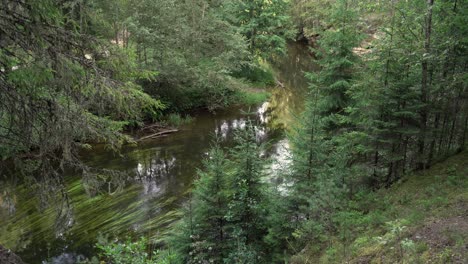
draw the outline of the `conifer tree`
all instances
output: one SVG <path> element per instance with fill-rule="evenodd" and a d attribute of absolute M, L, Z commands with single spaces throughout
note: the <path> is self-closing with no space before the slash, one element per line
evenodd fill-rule
<path fill-rule="evenodd" d="M 265 163 L 261 156 L 262 146 L 256 142 L 255 129 L 251 123 L 247 125 L 246 129 L 237 131 L 235 140 L 236 144 L 231 153 L 234 164 L 230 183 L 232 192 L 230 198 L 229 207 L 226 216 L 229 226 L 231 241 L 231 248 L 229 256 L 229 260 L 237 263 L 258 263 L 248 261 L 254 259 L 258 259 L 262 257 L 262 252 L 263 238 L 266 233 L 266 211 L 264 189 L 264 184 L 262 181 L 263 172 Z"/>
<path fill-rule="evenodd" d="M 216 144 L 209 153 L 209 158 L 204 161 L 205 170 L 198 172 L 199 178 L 195 184 L 196 185 L 193 193 L 195 206 L 194 211 L 194 217 L 196 233 L 194 239 L 197 239 L 197 246 L 198 250 L 196 258 L 199 260 L 204 260 L 216 263 L 221 262 L 225 256 L 226 248 L 225 242 L 227 240 L 225 215 L 227 210 L 228 195 L 227 191 L 227 161 L 223 150 Z"/>
<path fill-rule="evenodd" d="M 321 36 L 317 44 L 320 48 L 314 49 L 318 57 L 317 62 L 321 68 L 318 73 L 308 75 L 312 85 L 315 85 L 320 92 L 321 99 L 317 102 L 318 110 L 324 119 L 325 129 L 330 132 L 336 131 L 341 125 L 341 116 L 345 114 L 344 110 L 349 105 L 350 101 L 347 91 L 350 89 L 353 76 L 354 68 L 358 59 L 352 49 L 360 44 L 361 39 L 360 35 L 356 28 L 356 15 L 349 5 L 348 0 L 339 0 L 331 7 L 329 21 L 331 28 L 321 32 Z"/>
<path fill-rule="evenodd" d="M 334 27 L 324 31 L 318 43 L 319 47 L 316 51 L 318 56 L 318 63 L 321 67 L 319 72 L 305 75 L 310 79 L 310 89 L 306 104 L 306 108 L 299 122 L 299 126 L 292 132 L 290 137 L 293 147 L 293 167 L 290 177 L 292 185 L 289 196 L 291 213 L 294 217 L 293 226 L 295 236 L 310 239 L 322 240 L 324 234 L 333 230 L 333 224 L 332 220 L 334 213 L 342 207 L 342 202 L 350 184 L 352 183 L 351 174 L 346 164 L 350 158 L 349 147 L 341 146 L 346 129 L 350 127 L 347 121 L 345 109 L 351 104 L 351 99 L 348 94 L 353 82 L 355 69 L 358 59 L 352 49 L 357 46 L 361 38 L 355 28 L 356 17 L 348 2 L 343 0 L 334 4 L 330 11 L 329 24 Z M 299 245 L 306 240 L 298 239 Z"/>
<path fill-rule="evenodd" d="M 231 23 L 239 28 L 241 33 L 246 37 L 251 54 L 261 56 L 267 58 L 275 54 L 283 54 L 286 49 L 286 40 L 294 38 L 294 33 L 288 13 L 289 2 L 284 0 L 273 0 L 269 1 L 261 0 L 237 0 L 229 2 L 226 6 L 226 16 Z"/>
<path fill-rule="evenodd" d="M 189 201 L 189 205 L 186 211 L 184 220 L 180 224 L 180 231 L 173 241 L 174 246 L 179 250 L 179 255 L 185 257 L 184 263 L 221 263 L 226 256 L 227 251 L 226 242 L 228 235 L 226 232 L 226 222 L 225 215 L 228 209 L 227 202 L 227 162 L 224 152 L 217 142 L 208 153 L 209 157 L 203 161 L 204 169 L 197 172 L 199 178 L 196 182 Z"/>

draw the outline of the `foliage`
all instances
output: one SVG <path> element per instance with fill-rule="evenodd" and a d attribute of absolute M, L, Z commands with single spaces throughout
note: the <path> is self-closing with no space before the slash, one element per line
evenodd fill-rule
<path fill-rule="evenodd" d="M 251 92 L 249 91 L 243 92 L 242 90 L 239 94 L 240 99 L 239 97 L 241 103 L 250 106 L 255 106 L 267 101 L 268 101 L 269 97 L 270 97 L 270 93 L 266 92 L 259 92 L 255 91 Z"/>
<path fill-rule="evenodd" d="M 364 209 L 359 204 L 363 194 L 370 194 L 371 190 L 397 183 L 408 172 L 429 167 L 437 160 L 464 149 L 467 130 L 467 117 L 466 84 L 455 76 L 467 71 L 453 56 L 465 48 L 460 34 L 468 28 L 457 25 L 467 2 L 451 3 L 444 1 L 392 1 L 374 6 L 356 5 L 355 1 L 338 1 L 305 1 L 312 5 L 323 2 L 314 9 L 325 7 L 320 14 L 322 23 L 313 30 L 320 35 L 315 50 L 321 70 L 316 73 L 308 74 L 311 88 L 305 110 L 296 127 L 290 134 L 290 139 L 293 144 L 292 169 L 288 177 L 293 184 L 290 189 L 288 213 L 294 215 L 295 221 L 293 225 L 284 228 L 284 233 L 293 228 L 294 243 L 290 245 L 292 250 L 306 248 L 312 255 L 321 252 L 325 243 L 332 244 L 325 259 L 331 262 L 348 262 L 359 245 L 353 243 L 366 224 L 381 227 L 385 219 L 378 208 Z M 392 228 L 382 239 L 395 247 L 392 257 L 400 261 L 416 261 L 414 250 L 415 245 L 405 234 L 405 228 L 397 222 L 392 222 Z M 375 34 L 375 29 L 365 29 L 370 35 L 366 41 L 360 34 L 361 19 L 370 19 L 366 14 L 370 12 L 385 12 L 388 16 L 380 21 L 380 30 Z M 450 202 L 441 196 L 437 195 L 420 202 L 425 210 L 446 205 Z M 414 222 L 421 221 L 422 215 L 413 213 L 407 221 Z M 400 200 L 402 204 L 410 203 L 409 197 L 402 196 Z M 426 192 L 433 194 L 439 188 L 435 186 Z M 447 19 L 446 14 L 450 14 L 455 19 Z"/>
<path fill-rule="evenodd" d="M 237 26 L 241 34 L 246 37 L 248 43 L 248 47 L 251 54 L 266 58 L 270 57 L 276 54 L 283 54 L 285 51 L 287 39 L 292 39 L 294 34 L 289 16 L 285 11 L 289 9 L 289 2 L 284 0 L 273 0 L 269 1 L 263 0 L 235 0 L 227 3 L 225 10 L 228 21 Z"/>
<path fill-rule="evenodd" d="M 91 170 L 82 164 L 77 157 L 79 150 L 90 142 L 103 143 L 116 151 L 122 144 L 133 140 L 121 132 L 125 127 L 139 124 L 145 120 L 158 118 L 164 106 L 160 101 L 149 96 L 136 83 L 136 69 L 131 55 L 121 51 L 95 35 L 87 34 L 88 25 L 82 22 L 89 19 L 88 12 L 77 13 L 72 1 L 28 1 L 5 2 L 0 11 L 1 34 L 5 37 L 0 41 L 0 122 L 0 163 L 1 173 L 28 182 L 41 197 L 57 198 L 64 201 L 64 215 L 70 209 L 61 176 L 64 170 L 72 168 L 82 172 Z M 84 8 L 84 2 L 77 4 Z"/>
<path fill-rule="evenodd" d="M 253 64 L 255 65 L 248 65 L 241 67 L 241 69 L 233 73 L 233 76 L 240 78 L 245 78 L 248 82 L 257 87 L 264 87 L 273 86 L 275 83 L 275 81 L 272 70 L 266 67 L 259 65 Z"/>
<path fill-rule="evenodd" d="M 147 248 L 148 242 L 145 237 L 141 237 L 138 241 L 132 243 L 132 240 L 128 239 L 126 241 L 120 242 L 116 241 L 110 243 L 104 240 L 97 243 L 96 246 L 101 252 L 101 256 L 105 259 L 111 263 L 118 264 L 166 264 L 175 263 L 176 258 L 175 254 L 169 251 L 154 251 L 149 254 Z"/>
<path fill-rule="evenodd" d="M 183 263 L 193 263 L 208 262 L 219 263 L 223 262 L 234 263 L 262 263 L 269 257 L 260 254 L 266 250 L 262 241 L 267 232 L 264 217 L 266 210 L 262 179 L 264 162 L 260 156 L 261 145 L 257 145 L 253 126 L 249 124 L 245 130 L 237 131 L 236 138 L 237 145 L 227 154 L 216 142 L 211 150 L 208 157 L 204 162 L 204 169 L 198 172 L 199 178 L 196 182 L 191 196 L 187 206 L 184 219 L 180 222 L 176 232 L 170 241 L 170 246 L 176 249 Z"/>
<path fill-rule="evenodd" d="M 100 34 L 106 35 L 110 31 L 114 42 L 135 54 L 138 67 L 142 70 L 152 70 L 156 69 L 159 73 L 157 80 L 141 80 L 146 92 L 166 103 L 171 111 L 184 111 L 192 109 L 206 107 L 211 110 L 227 106 L 235 98 L 231 96 L 237 85 L 229 75 L 244 66 L 250 64 L 250 60 L 246 44 L 236 25 L 229 22 L 225 15 L 224 5 L 218 1 L 175 1 L 171 0 L 157 1 L 143 1 L 123 0 L 111 4 L 106 0 L 97 0 L 92 17 L 97 21 L 105 21 L 102 28 L 98 28 Z"/>
<path fill-rule="evenodd" d="M 184 117 L 177 113 L 171 113 L 165 117 L 165 123 L 170 126 L 178 127 L 188 124 L 192 122 L 194 118 L 188 115 Z"/>
<path fill-rule="evenodd" d="M 352 200 L 358 213 L 347 219 L 354 225 L 353 239 L 347 241 L 339 239 L 343 231 L 340 227 L 331 239 L 334 250 L 323 250 L 313 251 L 310 247 L 306 247 L 304 252 L 294 256 L 293 260 L 302 258 L 319 259 L 324 263 L 334 263 L 348 261 L 352 262 L 362 259 L 377 261 L 383 257 L 390 262 L 415 263 L 427 263 L 431 261 L 443 263 L 443 259 L 448 256 L 447 252 L 451 252 L 451 257 L 458 259 L 463 258 L 463 251 L 455 241 L 467 241 L 467 235 L 460 237 L 440 248 L 435 245 L 446 239 L 450 240 L 450 232 L 463 233 L 462 228 L 454 228 L 454 224 L 460 213 L 458 206 L 467 200 L 467 188 L 463 184 L 463 176 L 467 173 L 466 151 L 439 164 L 434 165 L 431 169 L 405 176 L 404 181 L 393 186 L 388 189 L 383 189 Z M 448 200 L 448 204 L 432 204 L 430 208 L 425 208 L 425 202 L 441 196 Z M 449 168 L 454 166 L 458 169 L 454 178 L 458 182 L 457 186 L 451 185 L 449 177 L 452 175 Z M 421 193 L 421 189 L 429 188 L 435 182 L 441 182 L 435 192 Z M 344 243 L 349 243 L 347 256 L 343 254 Z M 400 203 L 403 195 L 408 195 L 408 202 L 404 204 Z M 337 219 L 340 226 L 347 222 Z M 415 218 L 414 213 L 421 214 Z M 375 221 L 376 217 L 381 220 Z"/>

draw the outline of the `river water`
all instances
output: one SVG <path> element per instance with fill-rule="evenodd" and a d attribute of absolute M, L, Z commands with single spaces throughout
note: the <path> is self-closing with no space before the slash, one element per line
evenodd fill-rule
<path fill-rule="evenodd" d="M 93 246 L 101 235 L 112 237 L 124 237 L 128 235 L 144 235 L 156 242 L 169 230 L 172 223 L 181 217 L 181 208 L 190 189 L 197 170 L 206 154 L 215 135 L 222 138 L 222 145 L 227 146 L 232 145 L 234 130 L 244 126 L 249 118 L 257 124 L 257 137 L 259 141 L 271 143 L 266 154 L 273 158 L 272 171 L 278 171 L 287 160 L 288 144 L 284 134 L 285 129 L 293 124 L 295 117 L 302 109 L 307 87 L 303 72 L 316 70 L 313 60 L 305 46 L 295 43 L 288 45 L 288 54 L 273 64 L 277 80 L 282 84 L 270 91 L 272 95 L 269 101 L 250 109 L 237 107 L 215 113 L 202 112 L 195 114 L 193 122 L 182 127 L 180 131 L 165 137 L 144 141 L 136 146 L 125 147 L 119 154 L 110 152 L 99 146 L 93 147 L 92 151 L 82 153 L 82 159 L 88 165 L 100 168 L 117 170 L 127 172 L 131 179 L 120 192 L 110 191 L 91 196 L 85 191 L 81 177 L 70 175 L 66 179 L 71 205 L 70 213 L 59 226 L 56 222 L 57 209 L 52 206 L 44 211 L 39 211 L 37 201 L 26 186 L 17 186 L 15 198 L 16 210 L 12 215 L 2 204 L 2 197 L 0 192 L 0 244 L 12 249 L 28 263 L 39 263 L 47 259 L 59 262 L 72 259 L 78 255 L 89 256 L 95 253 Z"/>

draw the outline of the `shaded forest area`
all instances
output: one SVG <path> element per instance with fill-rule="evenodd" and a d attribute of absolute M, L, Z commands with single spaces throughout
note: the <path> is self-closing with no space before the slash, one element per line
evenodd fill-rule
<path fill-rule="evenodd" d="M 229 1 L 123 0 L 11 1 L 3 0 L 0 15 L 0 174 L 29 183 L 47 207 L 47 199 L 66 198 L 61 174 L 71 167 L 86 176 L 95 173 L 119 173 L 91 168 L 80 162 L 77 151 L 99 141 L 116 150 L 133 140 L 124 131 L 159 120 L 169 113 L 184 113 L 195 108 L 219 109 L 227 107 L 246 98 L 246 87 L 265 87 L 275 82 L 273 76 L 264 65 L 284 53 L 287 41 L 307 41 L 320 69 L 306 74 L 310 84 L 304 111 L 286 132 L 291 146 L 288 168 L 275 175 L 267 167 L 273 162 L 262 155 L 266 146 L 256 140 L 254 125 L 250 123 L 236 134 L 236 146 L 228 149 L 214 142 L 184 207 L 184 217 L 175 226 L 163 245 L 155 245 L 143 238 L 122 243 L 98 243 L 101 259 L 110 263 L 379 263 L 464 263 L 467 236 L 452 236 L 445 246 L 437 247 L 421 227 L 432 217 L 421 212 L 432 211 L 442 223 L 449 221 L 440 212 L 446 204 L 452 211 L 442 211 L 450 217 L 461 217 L 459 233 L 465 231 L 467 198 L 466 147 L 468 128 L 468 42 L 468 0 L 373 1 L 329 0 L 275 0 Z M 5 204 L 15 202 L 7 195 L 12 189 L 2 186 Z M 455 158 L 431 167 L 456 154 Z M 268 181 L 273 176 L 282 181 Z"/>

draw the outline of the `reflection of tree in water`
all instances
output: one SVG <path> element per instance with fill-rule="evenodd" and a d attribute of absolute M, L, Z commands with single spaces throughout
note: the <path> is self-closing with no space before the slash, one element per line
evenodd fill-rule
<path fill-rule="evenodd" d="M 16 211 L 16 200 L 17 198 L 15 194 L 16 190 L 15 186 L 6 181 L 4 181 L 0 180 L 0 213 L 2 209 L 6 211 L 8 215 L 13 215 Z"/>
<path fill-rule="evenodd" d="M 85 170 L 83 170 L 82 177 L 82 183 L 85 190 L 88 195 L 92 197 L 102 193 L 113 194 L 121 192 L 128 183 L 131 178 L 129 173 L 124 171 L 120 171 L 107 169 L 100 169 L 88 168 Z"/>
<path fill-rule="evenodd" d="M 227 140 L 232 137 L 235 130 L 244 129 L 246 128 L 247 123 L 252 122 L 254 127 L 257 142 L 261 142 L 265 140 L 267 136 L 267 131 L 266 124 L 268 116 L 266 112 L 268 103 L 266 102 L 256 110 L 255 116 L 252 116 L 252 119 L 248 118 L 247 119 L 243 118 L 235 119 L 228 121 L 223 119 L 220 123 L 216 122 L 215 132 L 214 135 L 224 140 Z"/>
<path fill-rule="evenodd" d="M 15 217 L 18 200 L 17 194 L 22 191 L 27 193 L 27 202 L 32 203 L 33 208 L 43 214 L 47 209 L 54 216 L 53 223 L 54 229 L 56 230 L 55 235 L 59 238 L 74 222 L 73 212 L 71 202 L 65 182 L 62 176 L 65 170 L 63 164 L 59 163 L 54 159 L 43 158 L 36 160 L 16 160 L 7 166 L 3 166 L 0 170 L 0 210 L 6 210 L 9 217 Z M 78 164 L 75 168 L 79 168 Z"/>
<path fill-rule="evenodd" d="M 143 185 L 143 192 L 145 195 L 149 195 L 153 197 L 158 196 L 166 192 L 167 187 L 169 182 L 169 179 L 172 175 L 172 169 L 175 167 L 176 159 L 174 156 L 166 157 L 168 158 L 160 157 L 162 153 L 157 153 L 155 158 L 144 159 L 143 161 L 139 161 L 136 169 L 136 173 L 135 180 Z"/>

